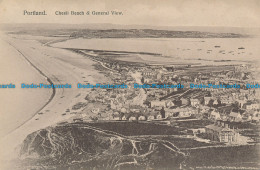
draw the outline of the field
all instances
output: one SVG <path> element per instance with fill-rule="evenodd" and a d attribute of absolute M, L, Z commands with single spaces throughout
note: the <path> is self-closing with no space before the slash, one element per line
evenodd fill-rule
<path fill-rule="evenodd" d="M 116 132 L 123 135 L 128 136 L 150 135 L 181 135 L 184 134 L 180 132 L 180 129 L 172 127 L 166 125 L 162 125 L 150 123 L 146 123 L 130 122 L 102 122 L 98 123 L 87 123 L 87 125 L 88 125 L 102 129 L 111 131 Z"/>
<path fill-rule="evenodd" d="M 172 127 L 164 125 L 153 124 L 149 123 L 123 122 L 97 122 L 95 123 L 87 123 L 87 125 L 115 132 L 137 139 L 141 139 L 162 140 L 168 141 L 172 143 L 183 151 L 188 156 L 185 162 L 186 167 L 191 167 L 197 169 L 209 169 L 206 167 L 210 166 L 216 169 L 227 168 L 238 167 L 255 168 L 255 169 L 259 168 L 259 164 L 257 163 L 260 157 L 259 145 L 235 146 L 224 146 L 218 145 L 211 143 L 200 142 L 177 131 L 182 129 L 192 123 L 186 123 L 182 122 L 179 128 Z M 205 121 L 200 122 L 194 122 L 195 126 L 200 127 L 199 124 L 209 124 Z M 189 128 L 194 128 L 190 125 L 189 125 Z"/>
<path fill-rule="evenodd" d="M 247 167 L 247 169 L 259 169 L 260 167 L 259 163 L 260 154 L 259 145 L 248 145 L 250 146 L 245 146 L 215 147 L 200 149 L 196 149 L 188 151 L 190 155 L 186 161 L 187 166 L 190 167 L 190 166 L 195 168 L 196 167 L 199 169 L 209 169 L 205 167 L 215 167 L 215 169 L 235 169 L 235 167 L 240 169 L 244 169 L 241 167 Z"/>

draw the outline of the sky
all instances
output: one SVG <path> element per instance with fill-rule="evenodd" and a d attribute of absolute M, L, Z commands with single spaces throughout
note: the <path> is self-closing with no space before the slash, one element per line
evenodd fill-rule
<path fill-rule="evenodd" d="M 0 23 L 52 23 L 75 24 L 106 23 L 126 25 L 176 26 L 203 26 L 236 27 L 260 27 L 260 0 L 0 0 Z M 114 10 L 123 12 L 123 16 L 115 16 L 111 15 L 107 16 L 96 16 L 92 15 L 86 16 L 63 16 L 55 15 L 55 11 L 100 11 L 112 11 Z M 47 16 L 31 16 L 23 15 L 23 10 L 32 11 L 41 11 L 45 10 L 47 12 Z"/>

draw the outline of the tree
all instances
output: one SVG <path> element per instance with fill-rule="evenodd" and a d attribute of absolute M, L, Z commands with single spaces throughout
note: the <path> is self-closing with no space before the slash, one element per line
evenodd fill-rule
<path fill-rule="evenodd" d="M 144 83 L 144 77 L 142 77 L 141 80 L 142 83 Z"/>
<path fill-rule="evenodd" d="M 209 107 L 213 107 L 214 100 L 212 99 L 211 98 L 208 104 Z"/>
<path fill-rule="evenodd" d="M 163 106 L 162 109 L 160 111 L 162 118 L 165 118 L 165 111 Z"/>

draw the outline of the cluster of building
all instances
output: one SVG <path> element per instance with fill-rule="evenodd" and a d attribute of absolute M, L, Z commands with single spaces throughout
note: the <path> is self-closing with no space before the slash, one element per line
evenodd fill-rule
<path fill-rule="evenodd" d="M 182 84 L 185 88 L 181 89 L 175 88 L 164 89 L 154 88 L 145 89 L 141 88 L 139 89 L 134 88 L 120 89 L 92 89 L 92 91 L 87 97 L 87 102 L 92 102 L 93 106 L 90 109 L 92 114 L 89 114 L 89 108 L 84 112 L 86 117 L 97 120 L 137 121 L 153 121 L 179 118 L 186 118 L 207 119 L 213 122 L 244 122 L 259 123 L 260 119 L 260 91 L 257 89 L 249 89 L 245 88 L 246 83 L 256 84 L 258 80 L 255 79 L 250 72 L 251 66 L 247 65 L 233 66 L 229 66 L 225 69 L 218 69 L 205 68 L 203 72 L 198 70 L 204 69 L 199 67 L 192 67 L 189 65 L 168 66 L 156 65 L 130 64 L 111 61 L 101 58 L 101 63 L 109 70 L 106 74 L 111 78 L 113 84 L 132 84 L 136 83 L 143 84 Z M 221 142 L 237 142 L 239 134 L 226 123 L 219 123 L 210 125 L 206 127 L 206 134 L 209 134 L 209 138 Z M 241 88 L 214 88 L 190 89 L 189 84 L 194 82 L 198 84 L 240 84 Z"/>

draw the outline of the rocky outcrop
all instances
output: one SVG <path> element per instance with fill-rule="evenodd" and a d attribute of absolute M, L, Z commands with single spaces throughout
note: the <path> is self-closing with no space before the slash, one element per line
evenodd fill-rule
<path fill-rule="evenodd" d="M 40 130 L 28 135 L 21 146 L 20 155 L 20 160 L 24 168 L 47 169 L 126 169 L 159 169 L 163 168 L 168 169 L 178 169 L 185 158 L 184 154 L 170 142 L 159 140 L 141 139 L 129 138 L 113 132 L 101 130 L 84 124 L 85 123 L 79 123 L 77 124 L 71 124 L 59 125 Z"/>

